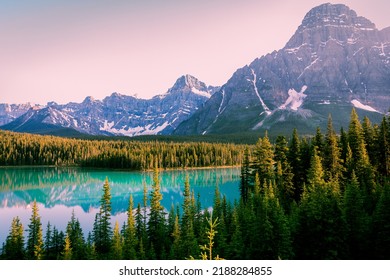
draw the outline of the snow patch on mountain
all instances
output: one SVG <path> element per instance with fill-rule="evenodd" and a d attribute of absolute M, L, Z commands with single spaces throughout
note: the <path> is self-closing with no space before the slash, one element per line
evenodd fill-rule
<path fill-rule="evenodd" d="M 128 127 L 124 126 L 120 129 L 114 128 L 113 122 L 110 123 L 106 120 L 103 127 L 100 127 L 100 130 L 103 131 L 111 133 L 115 135 L 120 135 L 134 137 L 132 136 L 149 135 L 153 135 L 157 134 L 162 131 L 170 125 L 167 121 L 162 124 L 163 125 L 156 126 L 153 124 L 151 124 L 144 126 Z"/>
<path fill-rule="evenodd" d="M 372 107 L 371 106 L 362 104 L 361 102 L 356 99 L 352 100 L 351 103 L 355 106 L 353 107 L 358 108 L 364 110 L 374 112 L 376 112 L 381 113 Z"/>
<path fill-rule="evenodd" d="M 257 77 L 255 72 L 252 68 L 251 71 L 253 76 L 253 80 L 250 81 L 253 83 L 253 84 L 255 92 L 263 108 L 267 115 L 271 114 L 271 112 L 270 110 L 264 102 L 259 93 L 256 83 Z"/>
<path fill-rule="evenodd" d="M 300 106 L 302 105 L 304 100 L 307 96 L 307 95 L 303 93 L 305 92 L 307 88 L 306 84 L 305 86 L 303 86 L 300 92 L 295 91 L 294 89 L 290 89 L 288 92 L 289 97 L 287 99 L 284 104 L 279 107 L 279 109 L 285 109 L 289 108 L 292 110 L 297 111 Z"/>
<path fill-rule="evenodd" d="M 198 95 L 203 96 L 209 98 L 211 97 L 211 94 L 208 92 L 199 90 L 193 87 L 192 86 L 191 91 L 194 93 Z"/>

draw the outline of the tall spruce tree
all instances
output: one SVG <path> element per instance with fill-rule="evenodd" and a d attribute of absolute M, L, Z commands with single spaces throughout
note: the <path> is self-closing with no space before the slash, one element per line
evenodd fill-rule
<path fill-rule="evenodd" d="M 67 234 L 65 238 L 65 242 L 64 251 L 62 253 L 62 259 L 65 260 L 72 260 L 73 257 L 72 250 L 73 252 L 70 239 L 68 235 Z"/>
<path fill-rule="evenodd" d="M 150 254 L 152 259 L 154 254 L 160 259 L 165 247 L 166 229 L 164 208 L 161 203 L 163 197 L 161 192 L 159 174 L 158 166 L 158 162 L 156 160 L 155 167 L 153 173 L 153 182 L 152 189 L 150 193 L 150 210 L 147 230 L 150 243 Z"/>
<path fill-rule="evenodd" d="M 317 147 L 317 152 L 320 157 L 323 158 L 324 146 L 324 137 L 321 131 L 320 127 L 317 127 L 315 136 L 313 138 L 311 144 L 312 144 L 312 148 Z"/>
<path fill-rule="evenodd" d="M 343 168 L 340 149 L 338 141 L 337 136 L 334 130 L 331 116 L 329 114 L 328 121 L 327 130 L 325 138 L 323 165 L 325 169 L 325 180 L 328 182 L 339 185 L 340 181 L 342 178 Z"/>
<path fill-rule="evenodd" d="M 111 221 L 111 192 L 108 180 L 106 177 L 103 187 L 103 193 L 102 197 L 100 201 L 100 208 L 99 213 L 96 214 L 94 226 L 94 241 L 97 253 L 101 256 L 102 259 L 109 258 L 109 255 L 111 247 L 112 230 Z"/>
<path fill-rule="evenodd" d="M 383 118 L 379 128 L 377 149 L 378 149 L 377 155 L 378 159 L 378 169 L 380 173 L 384 176 L 389 176 L 390 174 L 390 129 L 389 124 L 385 116 Z"/>
<path fill-rule="evenodd" d="M 248 199 L 249 192 L 251 188 L 251 179 L 250 158 L 249 149 L 247 146 L 244 151 L 244 157 L 243 162 L 241 168 L 241 174 L 240 187 L 239 185 L 240 191 L 240 196 L 244 203 L 246 203 Z"/>
<path fill-rule="evenodd" d="M 371 254 L 369 248 L 369 217 L 364 208 L 364 203 L 358 181 L 354 171 L 352 171 L 351 179 L 345 189 L 343 205 L 343 217 L 346 222 L 346 232 L 347 258 L 352 259 L 367 259 Z"/>
<path fill-rule="evenodd" d="M 259 139 L 256 145 L 254 153 L 253 172 L 253 176 L 258 173 L 261 183 L 267 182 L 274 179 L 274 170 L 275 166 L 274 157 L 274 150 L 272 145 L 269 140 L 267 132 L 264 137 Z"/>
<path fill-rule="evenodd" d="M 124 236 L 123 253 L 124 259 L 135 259 L 137 258 L 136 254 L 137 240 L 137 233 L 136 222 L 133 214 L 134 204 L 133 197 L 134 196 L 130 195 L 129 202 L 129 204 L 127 212 L 127 222 L 125 226 Z M 142 232 L 142 225 L 140 225 L 140 235 L 138 236 L 141 236 Z M 142 222 L 142 216 L 141 218 L 141 224 Z"/>
<path fill-rule="evenodd" d="M 339 200 L 339 194 L 334 191 L 324 180 L 324 174 L 320 158 L 315 148 L 311 161 L 311 166 L 308 172 L 308 185 L 304 190 L 299 211 L 298 223 L 296 231 L 295 242 L 295 253 L 299 259 L 339 259 L 345 257 L 345 237 L 346 225 L 341 213 L 341 204 Z"/>
<path fill-rule="evenodd" d="M 18 216 L 14 218 L 13 218 L 9 234 L 6 239 L 6 241 L 3 254 L 4 254 L 6 259 L 13 260 L 23 260 L 25 256 L 24 245 L 24 231 L 23 226 Z"/>
<path fill-rule="evenodd" d="M 39 209 L 37 204 L 34 199 L 32 206 L 32 213 L 28 227 L 27 251 L 27 258 L 31 259 L 38 260 L 43 258 L 44 249 L 43 236 L 41 220 L 39 213 Z"/>
<path fill-rule="evenodd" d="M 119 225 L 118 221 L 116 221 L 115 224 L 112 238 L 111 251 L 111 259 L 117 260 L 121 260 L 123 256 L 123 238 L 120 232 Z"/>
<path fill-rule="evenodd" d="M 76 260 L 81 260 L 86 258 L 85 253 L 85 241 L 83 232 L 79 220 L 76 218 L 74 210 L 72 212 L 71 219 L 68 223 L 67 225 L 66 232 L 66 237 L 69 239 L 71 248 L 72 248 L 72 258 Z"/>
<path fill-rule="evenodd" d="M 312 155 L 310 168 L 308 171 L 307 179 L 308 181 L 309 187 L 312 189 L 320 187 L 324 187 L 325 183 L 324 177 L 324 173 L 322 165 L 320 156 L 318 154 L 317 147 L 314 147 L 313 155 Z"/>
<path fill-rule="evenodd" d="M 373 233 L 373 237 L 372 239 L 375 243 L 374 255 L 373 258 L 386 260 L 390 259 L 390 213 L 389 209 L 390 205 L 390 185 L 385 185 L 381 194 L 373 215 L 373 225 L 372 229 Z"/>
<path fill-rule="evenodd" d="M 284 136 L 278 136 L 276 140 L 275 147 L 275 153 L 276 171 L 275 178 L 277 190 L 277 196 L 283 207 L 288 212 L 291 204 L 294 198 L 294 191 L 293 180 L 294 174 L 292 173 L 292 169 L 289 162 L 287 157 L 288 153 L 287 141 Z"/>
<path fill-rule="evenodd" d="M 181 242 L 181 254 L 184 256 L 191 256 L 198 254 L 198 246 L 196 238 L 194 231 L 195 204 L 194 200 L 193 200 L 189 182 L 189 178 L 190 177 L 186 176 L 184 187 L 184 191 L 183 193 L 184 199 L 182 207 L 183 213 L 181 220 L 181 229 L 180 234 Z"/>
<path fill-rule="evenodd" d="M 297 130 L 295 129 L 294 128 L 291 140 L 289 146 L 289 150 L 287 155 L 290 166 L 291 166 L 292 172 L 294 174 L 293 178 L 294 200 L 299 202 L 302 191 L 302 186 L 304 182 L 303 176 L 302 172 L 303 174 L 301 163 L 301 150 L 300 152 L 301 146 L 300 141 Z"/>

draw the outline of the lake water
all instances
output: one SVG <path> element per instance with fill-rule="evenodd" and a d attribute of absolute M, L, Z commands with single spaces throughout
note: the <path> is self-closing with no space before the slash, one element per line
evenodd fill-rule
<path fill-rule="evenodd" d="M 107 176 L 111 189 L 112 201 L 112 224 L 117 220 L 121 226 L 126 219 L 126 215 L 130 194 L 133 195 L 135 206 L 143 201 L 143 189 L 145 184 L 150 191 L 153 176 L 152 172 L 133 172 L 74 168 L 40 167 L 27 168 L 0 168 L 0 247 L 8 234 L 12 219 L 18 215 L 25 229 L 27 229 L 31 215 L 31 207 L 33 200 L 37 201 L 44 231 L 49 220 L 58 229 L 64 231 L 73 211 L 80 222 L 85 235 L 92 230 L 95 215 L 98 211 L 104 181 Z M 185 176 L 189 175 L 190 185 L 196 196 L 199 192 L 202 208 L 210 207 L 213 203 L 215 188 L 218 184 L 221 193 L 225 195 L 229 201 L 233 201 L 239 197 L 240 168 L 219 168 L 217 169 L 205 169 L 164 171 L 160 172 L 160 184 L 163 195 L 162 203 L 168 212 L 172 205 L 182 204 Z"/>

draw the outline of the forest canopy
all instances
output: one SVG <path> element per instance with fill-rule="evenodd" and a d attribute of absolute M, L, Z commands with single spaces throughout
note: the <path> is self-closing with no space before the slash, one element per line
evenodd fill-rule
<path fill-rule="evenodd" d="M 129 200 L 126 223 L 112 226 L 109 179 L 102 183 L 103 191 L 99 211 L 96 215 L 92 232 L 84 234 L 78 218 L 72 215 L 65 233 L 48 224 L 44 235 L 37 205 L 33 204 L 27 239 L 22 235 L 25 228 L 16 216 L 12 222 L 9 233 L 0 255 L 5 259 L 190 259 L 194 258 L 255 259 L 390 259 L 390 188 L 389 183 L 390 161 L 390 135 L 389 118 L 384 117 L 380 124 L 372 124 L 367 117 L 360 121 L 353 109 L 348 130 L 342 129 L 338 135 L 334 130 L 330 116 L 325 134 L 318 128 L 313 137 L 300 138 L 297 130 L 293 131 L 290 139 L 280 135 L 272 144 L 266 133 L 254 146 L 239 147 L 233 146 L 220 146 L 233 151 L 220 154 L 215 146 L 203 143 L 194 151 L 202 151 L 202 147 L 215 153 L 213 158 L 224 161 L 226 155 L 236 156 L 241 165 L 240 200 L 230 202 L 215 187 L 213 209 L 203 209 L 198 196 L 192 191 L 187 178 L 183 187 L 183 200 L 166 210 L 161 204 L 162 196 L 158 169 L 165 167 L 163 157 L 167 144 L 154 143 L 156 149 L 152 164 L 154 168 L 153 183 L 148 190 L 145 185 L 143 202 L 135 206 L 131 195 Z M 2 147 L 32 147 L 26 138 L 17 140 L 13 133 L 3 133 L 9 141 L 24 141 L 24 146 L 6 145 Z M 119 142 L 112 145 L 112 152 L 121 145 L 127 147 L 127 143 Z M 61 139 L 39 138 L 43 141 L 61 143 Z M 81 147 L 70 150 L 76 152 L 87 148 Z M 183 145 L 189 151 L 194 147 Z M 21 153 L 30 153 L 27 149 Z"/>

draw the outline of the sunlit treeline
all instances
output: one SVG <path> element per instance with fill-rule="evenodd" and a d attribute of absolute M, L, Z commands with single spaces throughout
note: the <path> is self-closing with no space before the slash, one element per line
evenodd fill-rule
<path fill-rule="evenodd" d="M 0 166 L 39 165 L 74 166 L 129 169 L 134 170 L 152 170 L 156 159 L 161 168 L 182 168 L 241 165 L 243 145 L 196 142 L 180 143 L 152 141 L 148 142 L 125 140 L 84 140 L 16 133 L 12 132 L 0 131 Z"/>

